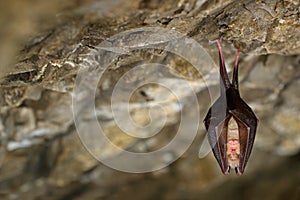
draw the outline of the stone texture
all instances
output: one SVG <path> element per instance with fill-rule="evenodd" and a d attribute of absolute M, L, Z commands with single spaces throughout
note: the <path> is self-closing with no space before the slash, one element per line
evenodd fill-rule
<path fill-rule="evenodd" d="M 0 34 L 1 69 L 0 96 L 0 199 L 197 199 L 212 199 L 226 196 L 232 199 L 251 199 L 255 198 L 274 199 L 296 199 L 299 195 L 299 155 L 300 143 L 299 126 L 300 42 L 299 0 L 268 0 L 264 1 L 244 0 L 211 1 L 201 0 L 139 0 L 97 1 L 85 0 L 63 3 L 56 1 L 36 4 L 29 1 L 5 3 L 8 12 L 0 12 L 3 19 L 0 23 L 8 28 Z M 144 27 L 158 27 L 176 30 L 194 39 L 201 44 L 217 63 L 217 48 L 207 42 L 220 37 L 223 41 L 225 58 L 228 69 L 234 64 L 234 51 L 230 45 L 232 44 L 242 52 L 240 66 L 241 94 L 256 112 L 260 121 L 253 152 L 244 176 L 237 178 L 223 176 L 211 154 L 202 160 L 197 155 L 205 133 L 200 119 L 198 136 L 183 157 L 168 167 L 153 173 L 139 174 L 128 174 L 108 168 L 92 157 L 82 144 L 77 134 L 73 119 L 72 106 L 72 94 L 78 69 L 86 62 L 91 66 L 102 61 L 90 56 L 101 42 L 114 35 L 124 31 Z M 96 93 L 96 114 L 108 138 L 117 146 L 134 152 L 146 152 L 156 150 L 164 146 L 174 137 L 180 120 L 180 108 L 174 96 L 164 88 L 149 84 L 137 89 L 130 98 L 130 109 L 134 122 L 141 126 L 150 123 L 149 112 L 156 128 L 164 118 L 162 114 L 167 113 L 166 125 L 159 134 L 149 139 L 139 139 L 125 134 L 115 123 L 110 106 L 110 98 L 115 85 L 122 75 L 134 67 L 147 63 L 159 63 L 170 66 L 171 70 L 153 78 L 173 85 L 172 90 L 184 97 L 189 95 L 180 82 L 183 77 L 189 80 L 198 97 L 201 117 L 205 115 L 211 101 L 208 91 L 198 79 L 208 74 L 199 74 L 189 62 L 180 57 L 165 51 L 149 49 L 142 49 L 119 56 L 104 74 L 98 85 Z M 117 156 L 120 152 L 109 147 L 99 145 L 95 149 L 108 158 Z M 117 101 L 120 111 L 125 107 L 123 93 L 119 93 Z M 207 83 L 210 88 L 218 88 L 218 79 L 214 77 Z M 130 80 L 132 84 L 142 79 L 142 74 L 134 74 Z M 25 10 L 12 17 L 11 12 L 23 6 Z M 136 133 L 140 136 L 151 136 L 150 130 Z M 166 102 L 162 112 L 160 107 L 153 106 L 160 102 Z M 189 100 L 182 101 L 188 106 Z M 92 129 L 87 122 L 87 130 Z M 129 84 L 128 89 L 134 86 Z"/>

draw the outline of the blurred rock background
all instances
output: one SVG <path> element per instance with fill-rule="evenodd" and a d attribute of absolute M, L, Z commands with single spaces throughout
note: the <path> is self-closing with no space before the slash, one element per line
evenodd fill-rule
<path fill-rule="evenodd" d="M 112 1 L 102 0 L 44 1 L 30 0 L 20 1 L 0 1 L 0 75 L 1 79 L 0 88 L 0 199 L 214 199 L 218 198 L 245 199 L 300 199 L 300 164 L 299 160 L 300 138 L 300 92 L 300 12 L 298 0 L 267 0 L 263 1 L 245 0 L 208 1 L 204 0 L 122 0 Z M 217 62 L 217 48 L 213 45 L 209 45 L 208 41 L 220 37 L 223 41 L 226 63 L 228 67 L 233 65 L 234 59 L 232 44 L 242 52 L 240 68 L 241 94 L 255 111 L 260 121 L 254 148 L 244 175 L 238 178 L 234 173 L 228 176 L 222 175 L 218 165 L 211 154 L 204 159 L 198 159 L 198 151 L 205 133 L 201 120 L 198 135 L 189 149 L 180 159 L 166 168 L 152 173 L 134 174 L 119 172 L 105 166 L 93 158 L 84 147 L 77 136 L 73 120 L 71 96 L 77 71 L 81 63 L 86 59 L 86 55 L 104 40 L 122 31 L 149 26 L 174 29 L 198 41 Z M 147 51 L 142 50 L 126 57 L 121 57 L 106 73 L 104 79 L 105 87 L 99 84 L 96 108 L 102 114 L 110 103 L 109 98 L 114 85 L 120 76 L 133 67 L 141 63 L 160 61 L 173 67 L 176 71 L 175 77 L 184 77 L 192 81 L 198 78 L 189 63 L 167 52 Z M 120 147 L 136 151 L 157 149 L 171 140 L 178 124 L 178 111 L 169 108 L 168 112 L 172 117 L 158 136 L 148 140 L 140 140 L 124 135 L 118 128 L 108 114 L 103 114 L 99 117 L 109 138 Z M 150 85 L 133 94 L 132 103 L 144 105 L 155 100 L 165 92 Z M 207 90 L 199 90 L 198 95 L 201 117 L 204 117 L 211 103 Z M 99 150 L 112 157 L 119 153 L 100 145 Z M 148 113 L 137 109 L 138 117 L 142 122 L 147 121 Z M 210 83 L 209 87 L 218 87 L 218 81 Z"/>

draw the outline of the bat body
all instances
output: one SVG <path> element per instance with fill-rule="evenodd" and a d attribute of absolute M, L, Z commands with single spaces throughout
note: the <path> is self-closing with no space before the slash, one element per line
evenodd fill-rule
<path fill-rule="evenodd" d="M 214 155 L 224 174 L 228 174 L 230 172 L 230 168 L 234 168 L 237 174 L 239 175 L 243 174 L 252 149 L 255 137 L 258 120 L 252 110 L 244 101 L 240 96 L 238 85 L 238 65 L 239 53 L 237 50 L 232 82 L 232 84 L 229 80 L 224 61 L 221 45 L 219 39 L 217 41 L 219 51 L 220 69 L 220 87 L 221 95 L 210 108 L 204 120 L 204 122 L 207 132 L 210 145 L 213 151 Z"/>

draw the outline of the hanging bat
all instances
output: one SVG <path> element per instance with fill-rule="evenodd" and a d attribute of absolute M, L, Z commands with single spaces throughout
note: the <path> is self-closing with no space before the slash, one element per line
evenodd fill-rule
<path fill-rule="evenodd" d="M 230 82 L 225 65 L 220 40 L 216 40 L 219 49 L 220 73 L 220 96 L 210 108 L 204 120 L 204 122 L 207 132 L 210 145 L 213 151 L 214 155 L 224 174 L 230 174 L 230 168 L 234 168 L 238 176 L 243 174 L 252 149 L 255 137 L 258 120 L 252 110 L 239 95 L 238 80 L 238 69 L 239 51 L 237 50 L 232 82 Z"/>

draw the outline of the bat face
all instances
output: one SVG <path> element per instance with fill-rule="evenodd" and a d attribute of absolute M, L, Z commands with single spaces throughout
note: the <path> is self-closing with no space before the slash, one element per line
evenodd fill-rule
<path fill-rule="evenodd" d="M 236 173 L 239 175 L 243 174 L 252 149 L 255 137 L 258 121 L 253 111 L 243 100 L 240 96 L 238 88 L 238 64 L 239 52 L 237 51 L 232 83 L 229 80 L 225 65 L 220 42 L 221 41 L 217 40 L 219 50 L 220 64 L 220 77 L 221 95 L 211 107 L 208 112 L 204 120 L 204 122 L 207 132 L 209 141 L 215 157 L 219 164 L 223 173 L 225 174 L 229 174 L 231 168 L 235 169 Z"/>

